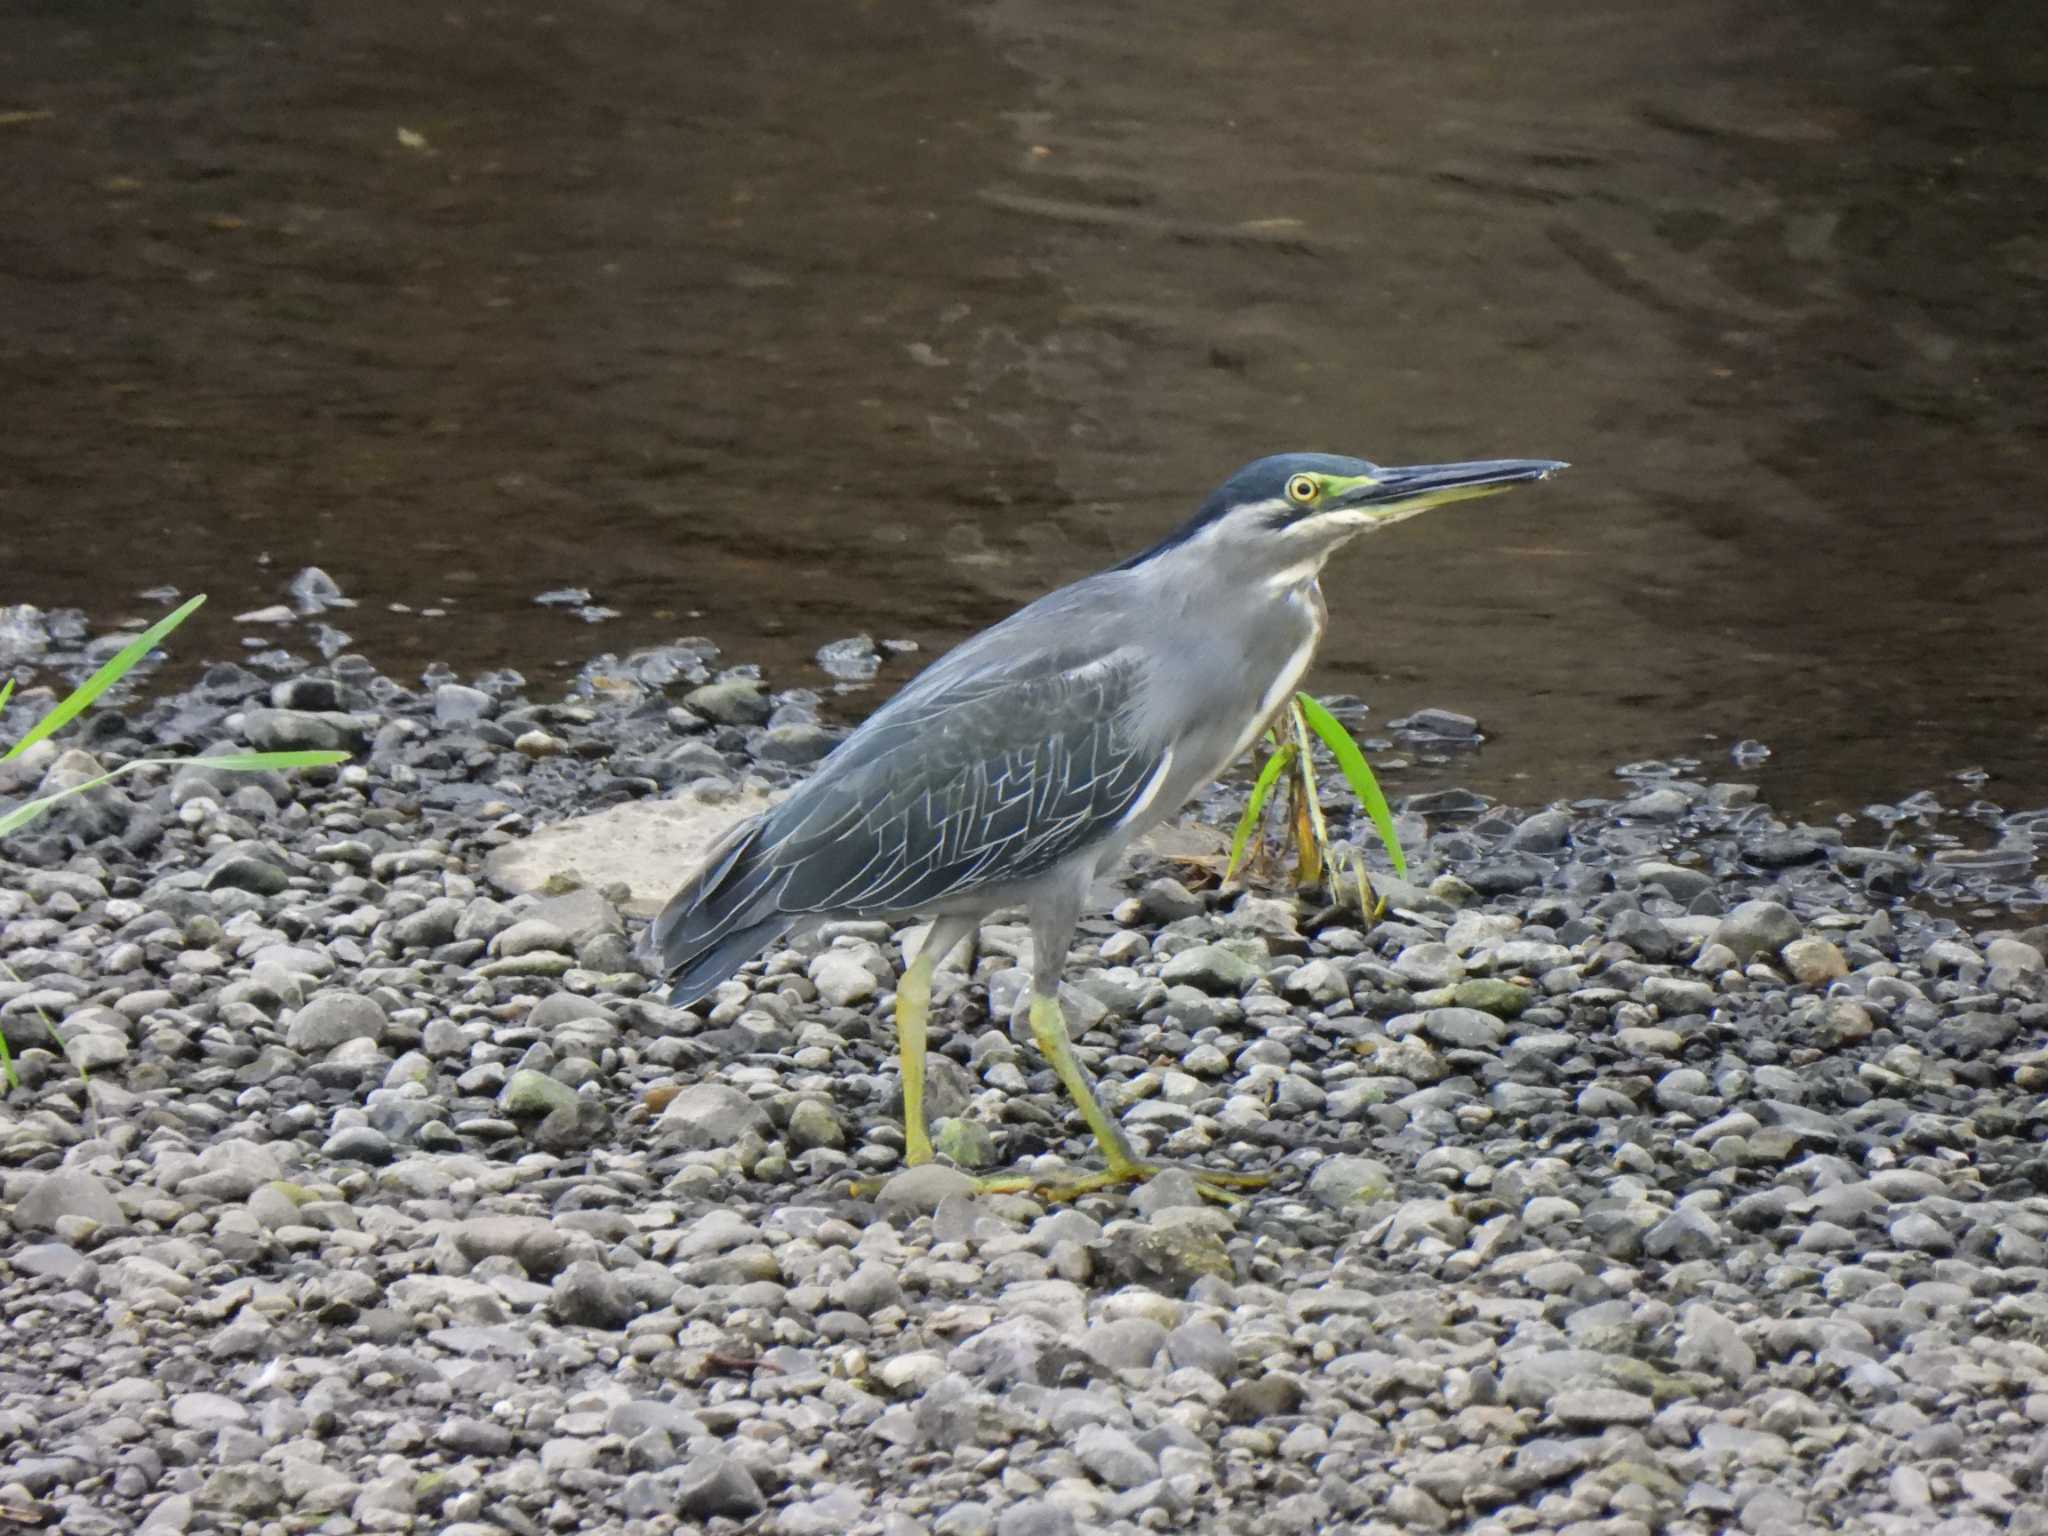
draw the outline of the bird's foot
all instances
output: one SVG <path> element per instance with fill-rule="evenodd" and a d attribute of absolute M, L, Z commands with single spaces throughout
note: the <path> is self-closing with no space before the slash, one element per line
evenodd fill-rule
<path fill-rule="evenodd" d="M 1070 1202 L 1104 1190 L 1141 1184 L 1170 1171 L 1188 1175 L 1198 1195 L 1222 1205 L 1242 1204 L 1243 1192 L 1264 1188 L 1274 1180 L 1273 1173 L 1215 1170 L 1190 1165 L 1118 1159 L 1098 1172 L 1069 1178 L 1039 1173 L 999 1174 L 976 1179 L 977 1194 L 1024 1194 L 1052 1203 Z"/>
<path fill-rule="evenodd" d="M 1200 1166 L 1133 1160 L 1115 1160 L 1098 1172 L 1068 1176 L 1058 1172 L 1017 1172 L 970 1176 L 967 1192 L 977 1196 L 1024 1195 L 1050 1203 L 1066 1203 L 1110 1189 L 1141 1184 L 1169 1171 L 1187 1175 L 1199 1196 L 1225 1206 L 1243 1203 L 1244 1192 L 1267 1187 L 1277 1177 L 1274 1173 L 1212 1170 Z M 874 1198 L 889 1181 L 888 1175 L 851 1180 L 845 1188 L 854 1198 Z"/>

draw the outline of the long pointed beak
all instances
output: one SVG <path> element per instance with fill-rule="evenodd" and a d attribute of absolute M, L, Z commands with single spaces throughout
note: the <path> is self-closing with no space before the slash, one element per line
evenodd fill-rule
<path fill-rule="evenodd" d="M 1510 459 L 1436 465 L 1380 468 L 1348 485 L 1324 504 L 1327 509 L 1366 512 L 1375 524 L 1401 520 L 1445 503 L 1498 493 L 1519 484 L 1545 479 L 1570 466 L 1563 461 Z"/>

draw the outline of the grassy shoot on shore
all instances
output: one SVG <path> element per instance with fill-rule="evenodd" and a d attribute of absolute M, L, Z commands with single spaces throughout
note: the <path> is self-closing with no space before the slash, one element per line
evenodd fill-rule
<path fill-rule="evenodd" d="M 1232 839 L 1223 879 L 1231 879 L 1242 865 L 1270 795 L 1284 775 L 1289 777 L 1288 829 L 1296 851 L 1295 872 L 1299 884 L 1316 885 L 1328 875 L 1334 899 L 1343 900 L 1343 871 L 1336 869 L 1313 764 L 1312 735 L 1329 749 L 1381 838 L 1397 875 L 1406 878 L 1406 860 L 1393 823 L 1390 808 L 1360 748 L 1343 725 L 1323 705 L 1306 693 L 1298 693 L 1286 711 L 1287 739 L 1268 733 L 1274 748 L 1262 766 Z M 1381 914 L 1385 903 L 1374 896 L 1361 858 L 1353 854 L 1350 867 L 1362 916 L 1369 922 Z"/>
<path fill-rule="evenodd" d="M 0 815 L 0 837 L 14 833 L 30 825 L 67 797 L 92 791 L 130 773 L 149 767 L 174 767 L 189 763 L 232 771 L 262 771 L 335 766 L 348 760 L 348 753 L 331 750 L 294 750 L 290 751 L 232 753 L 194 758 L 164 757 L 137 758 L 77 784 L 31 798 Z M 57 732 L 114 686 L 206 600 L 203 594 L 193 597 L 135 637 L 99 669 L 45 713 L 0 758 L 0 762 L 12 760 Z M 0 1082 L 11 1088 L 19 1082 L 4 1034 L 0 1032 Z M 15 679 L 0 680 L 0 711 L 4 711 L 12 696 Z"/>

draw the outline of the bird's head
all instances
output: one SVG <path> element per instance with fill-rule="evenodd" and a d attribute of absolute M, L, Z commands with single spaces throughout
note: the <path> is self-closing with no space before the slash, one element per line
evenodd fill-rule
<path fill-rule="evenodd" d="M 1192 560 L 1248 578 L 1314 574 L 1335 549 L 1360 534 L 1386 527 L 1446 503 L 1497 493 L 1526 482 L 1544 479 L 1568 466 L 1549 460 L 1493 460 L 1422 466 L 1384 467 L 1363 459 L 1315 453 L 1289 453 L 1265 457 L 1248 464 L 1217 488 L 1192 518 L 1160 544 L 1124 564 L 1127 569 L 1158 560 Z"/>

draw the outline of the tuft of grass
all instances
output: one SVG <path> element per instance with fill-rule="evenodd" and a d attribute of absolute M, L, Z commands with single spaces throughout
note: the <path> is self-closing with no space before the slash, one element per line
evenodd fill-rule
<path fill-rule="evenodd" d="M 0 1083 L 9 1091 L 21 1085 L 4 1033 L 0 1032 Z M 41 1017 L 50 1037 L 62 1047 L 64 1043 L 61 1031 L 45 1009 L 38 1005 L 36 1011 Z M 0 960 L 0 969 L 13 983 L 24 984 L 23 979 L 10 964 Z M 79 1070 L 81 1079 L 87 1078 L 82 1066 Z"/>
<path fill-rule="evenodd" d="M 1224 878 L 1231 879 L 1243 864 L 1268 802 L 1284 776 L 1289 792 L 1288 829 L 1295 851 L 1295 876 L 1302 885 L 1318 884 L 1336 868 L 1316 779 L 1311 738 L 1322 743 L 1329 751 L 1378 832 L 1398 876 L 1406 877 L 1407 861 L 1398 840 L 1390 808 L 1360 748 L 1345 727 L 1311 695 L 1298 692 L 1285 713 L 1286 738 L 1275 731 L 1267 733 L 1272 749 L 1254 782 L 1252 792 L 1232 838 Z M 1354 881 L 1361 913 L 1369 922 L 1382 914 L 1385 903 L 1374 896 L 1362 859 L 1353 855 L 1348 872 Z M 1340 900 L 1345 896 L 1342 871 L 1331 874 L 1332 894 Z"/>
<path fill-rule="evenodd" d="M 0 756 L 0 762 L 17 756 L 56 732 L 113 686 L 206 600 L 198 594 L 140 634 L 34 724 L 26 735 Z M 0 693 L 0 708 L 13 688 L 10 677 L 6 693 Z"/>
<path fill-rule="evenodd" d="M 18 832 L 73 795 L 89 792 L 129 773 L 145 768 L 191 763 L 233 771 L 261 771 L 336 766 L 348 760 L 348 753 L 330 750 L 297 750 L 293 751 L 235 753 L 196 758 L 152 757 L 134 759 L 80 784 L 26 801 L 0 817 L 0 836 Z M 113 687 L 206 600 L 198 594 L 139 634 L 87 679 L 38 719 L 23 737 L 0 755 L 0 762 L 12 759 L 53 735 Z M 4 1034 L 0 1034 L 0 1081 L 11 1090 L 19 1080 Z M 0 709 L 4 709 L 15 691 L 13 677 L 0 681 Z"/>
<path fill-rule="evenodd" d="M 292 751 L 237 753 L 195 758 L 151 757 L 134 759 L 88 781 L 23 803 L 0 818 L 0 836 L 13 833 L 37 820 L 65 798 L 98 788 L 133 771 L 152 766 L 174 766 L 189 763 L 235 771 L 261 771 L 336 766 L 348 760 L 348 753 L 332 750 L 296 750 Z M 200 593 L 144 631 L 44 715 L 0 759 L 10 760 L 57 732 L 112 687 L 206 600 Z M 13 691 L 12 677 L 0 689 L 0 708 L 4 708 Z"/>
<path fill-rule="evenodd" d="M 1297 695 L 1296 706 L 1300 717 L 1333 754 L 1350 787 L 1361 802 L 1387 850 L 1397 876 L 1406 879 L 1407 863 L 1396 832 L 1390 808 L 1361 750 L 1344 726 L 1316 700 L 1305 693 Z"/>

